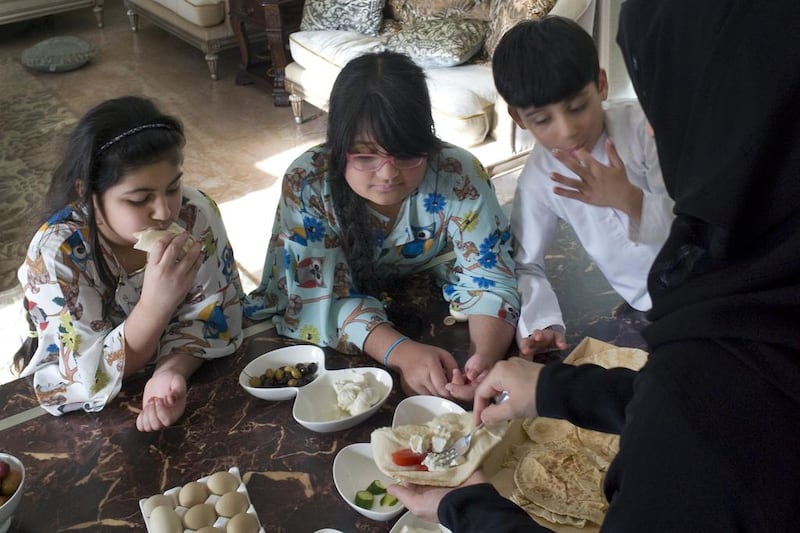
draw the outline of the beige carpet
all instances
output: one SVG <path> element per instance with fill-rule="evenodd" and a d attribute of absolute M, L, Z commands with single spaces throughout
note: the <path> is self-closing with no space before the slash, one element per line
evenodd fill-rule
<path fill-rule="evenodd" d="M 0 65 L 0 183 L 0 293 L 17 286 L 16 271 L 22 262 L 28 242 L 36 227 L 35 211 L 47 189 L 62 141 L 77 121 L 76 117 L 46 88 L 17 62 L 9 59 L 1 59 Z"/>

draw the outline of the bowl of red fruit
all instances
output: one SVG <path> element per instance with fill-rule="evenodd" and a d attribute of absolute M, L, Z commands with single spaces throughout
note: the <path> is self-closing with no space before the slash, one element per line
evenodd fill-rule
<path fill-rule="evenodd" d="M 10 529 L 12 517 L 18 506 L 21 500 L 25 481 L 25 470 L 21 461 L 14 456 L 4 453 L 0 453 L 0 533 L 5 533 Z"/>

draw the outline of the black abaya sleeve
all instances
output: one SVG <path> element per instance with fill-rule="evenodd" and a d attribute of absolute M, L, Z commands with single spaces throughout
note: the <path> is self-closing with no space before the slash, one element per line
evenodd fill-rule
<path fill-rule="evenodd" d="M 530 533 L 551 531 L 536 523 L 525 511 L 509 500 L 500 495 L 493 486 L 487 483 L 469 486 L 452 491 L 443 498 L 439 506 L 438 517 L 440 523 L 455 533 Z"/>
<path fill-rule="evenodd" d="M 565 419 L 580 427 L 610 433 L 619 434 L 625 421 L 625 409 L 633 394 L 633 382 L 638 372 L 622 368 L 607 369 L 591 364 L 576 366 L 559 363 L 554 363 L 543 368 L 539 378 L 536 395 L 536 404 L 539 415 L 554 418 Z"/>

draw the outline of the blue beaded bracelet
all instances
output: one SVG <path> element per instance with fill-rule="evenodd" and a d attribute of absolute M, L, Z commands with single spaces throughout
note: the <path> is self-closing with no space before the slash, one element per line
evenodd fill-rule
<path fill-rule="evenodd" d="M 392 352 L 396 347 L 398 345 L 404 341 L 411 340 L 406 336 L 401 336 L 390 345 L 385 354 L 383 362 L 385 366 L 388 366 L 388 361 L 389 357 Z"/>

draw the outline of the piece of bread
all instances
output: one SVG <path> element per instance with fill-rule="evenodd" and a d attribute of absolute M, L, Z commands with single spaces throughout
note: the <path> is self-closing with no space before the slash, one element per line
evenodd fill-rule
<path fill-rule="evenodd" d="M 174 222 L 165 230 L 161 230 L 153 228 L 149 228 L 133 234 L 138 240 L 134 245 L 134 249 L 141 250 L 149 253 L 157 241 L 162 237 L 166 235 L 176 235 L 185 231 L 183 227 Z M 187 252 L 193 241 L 191 239 L 186 241 L 182 251 L 183 255 Z"/>

